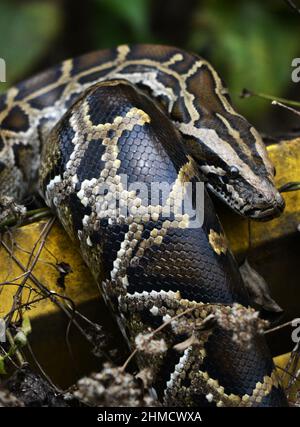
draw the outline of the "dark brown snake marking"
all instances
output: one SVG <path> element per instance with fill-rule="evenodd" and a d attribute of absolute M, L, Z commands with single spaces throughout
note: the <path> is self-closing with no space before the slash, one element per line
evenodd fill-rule
<path fill-rule="evenodd" d="M 66 230 L 77 244 L 118 318 L 131 344 L 138 333 L 153 329 L 163 321 L 191 307 L 199 307 L 190 314 L 190 320 L 205 318 L 211 312 L 208 303 L 223 305 L 224 309 L 234 302 L 248 307 L 248 297 L 208 195 L 204 190 L 204 221 L 202 226 L 198 210 L 195 217 L 180 211 L 188 191 L 184 183 L 192 183 L 192 199 L 194 200 L 196 184 L 205 176 L 207 187 L 239 213 L 255 218 L 265 219 L 280 214 L 285 204 L 274 186 L 273 170 L 260 136 L 248 122 L 234 111 L 220 78 L 210 64 L 200 58 L 178 49 L 159 46 L 142 45 L 101 51 L 68 61 L 16 86 L 0 97 L 0 193 L 19 199 L 33 186 L 39 171 L 40 188 L 48 205 L 55 210 Z M 153 355 L 139 360 L 140 366 L 152 366 L 155 375 L 154 388 L 165 405 L 285 406 L 286 400 L 277 379 L 270 355 L 262 336 L 256 336 L 250 349 L 246 349 L 231 339 L 232 333 L 218 327 L 201 334 L 200 342 L 185 349 L 183 356 L 171 348 L 184 337 L 176 335 L 170 326 L 161 333 L 169 348 L 166 355 Z M 165 199 L 160 196 L 155 203 L 149 200 L 149 190 L 152 182 L 169 184 Z M 146 200 L 138 190 L 127 187 L 138 181 L 146 186 Z M 112 199 L 117 194 L 117 205 Z"/>

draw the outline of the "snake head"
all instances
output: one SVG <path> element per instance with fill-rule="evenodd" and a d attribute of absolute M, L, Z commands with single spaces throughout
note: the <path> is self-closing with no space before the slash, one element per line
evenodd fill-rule
<path fill-rule="evenodd" d="M 284 200 L 276 188 L 274 180 L 275 170 L 269 158 L 262 138 L 252 125 L 242 116 L 236 112 L 232 105 L 226 86 L 220 77 L 209 63 L 201 59 L 198 73 L 189 84 L 198 94 L 193 99 L 193 122 L 186 120 L 178 126 L 182 133 L 187 136 L 188 144 L 187 148 L 198 163 L 200 170 L 206 175 L 208 188 L 235 211 L 244 216 L 255 219 L 268 220 L 281 214 L 285 205 Z"/>
<path fill-rule="evenodd" d="M 237 213 L 243 216 L 258 220 L 269 220 L 278 216 L 282 213 L 285 206 L 284 200 L 275 187 L 272 178 L 262 177 L 259 182 L 259 186 L 254 188 L 253 184 L 242 176 L 238 167 L 232 164 L 224 174 L 223 172 L 209 173 L 209 181 L 207 184 L 208 189 Z"/>
<path fill-rule="evenodd" d="M 198 163 L 200 169 L 207 179 L 207 187 L 220 199 L 238 213 L 253 219 L 268 220 L 281 214 L 285 205 L 284 200 L 276 188 L 274 180 L 275 170 L 268 156 L 265 145 L 260 135 L 248 121 L 234 110 L 228 92 L 221 78 L 210 64 L 202 60 L 198 74 L 190 84 L 196 86 L 197 96 L 193 100 L 193 122 L 186 121 L 178 126 L 181 131 L 187 138 L 188 144 L 187 148 Z"/>
<path fill-rule="evenodd" d="M 205 153 L 202 152 L 199 161 L 200 170 L 207 176 L 207 188 L 240 215 L 259 220 L 267 220 L 279 216 L 285 207 L 285 203 L 274 183 L 275 169 L 270 160 L 263 141 L 258 132 L 241 115 L 226 113 L 216 113 L 213 119 L 201 124 L 203 127 L 197 129 L 198 136 Z"/>

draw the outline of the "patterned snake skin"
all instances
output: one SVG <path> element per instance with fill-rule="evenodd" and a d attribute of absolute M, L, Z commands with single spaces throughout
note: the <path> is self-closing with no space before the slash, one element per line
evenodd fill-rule
<path fill-rule="evenodd" d="M 67 232 L 78 246 L 85 260 L 102 289 L 103 294 L 118 319 L 121 328 L 133 347 L 135 335 L 154 330 L 166 320 L 192 307 L 197 308 L 188 315 L 195 320 L 205 319 L 210 312 L 210 304 L 218 304 L 225 309 L 235 302 L 247 307 L 250 301 L 208 194 L 199 182 L 206 181 L 206 187 L 236 211 L 251 218 L 268 219 L 277 215 L 283 210 L 284 202 L 274 186 L 274 171 L 259 135 L 248 122 L 234 111 L 222 82 L 212 66 L 201 58 L 178 49 L 160 46 L 140 45 L 97 52 L 70 60 L 12 88 L 0 98 L 0 194 L 20 199 L 35 186 L 39 174 L 39 188 L 49 206 L 53 208 Z M 153 354 L 137 357 L 140 368 L 152 366 L 154 374 L 154 389 L 164 405 L 211 406 L 286 406 L 287 402 L 277 378 L 270 354 L 263 337 L 257 334 L 248 349 L 232 339 L 232 332 L 218 326 L 202 332 L 199 341 L 180 353 L 171 348 L 186 337 L 186 333 L 176 334 L 170 324 L 157 335 L 169 344 L 166 354 Z M 162 185 L 163 190 L 153 198 L 153 184 Z M 182 210 L 186 200 L 193 209 Z M 200 205 L 197 197 L 200 190 Z"/>

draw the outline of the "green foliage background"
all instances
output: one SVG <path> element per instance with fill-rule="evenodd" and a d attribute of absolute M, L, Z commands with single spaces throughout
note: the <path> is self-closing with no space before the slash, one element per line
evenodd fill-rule
<path fill-rule="evenodd" d="M 163 0 L 89 0 L 85 1 L 67 0 L 2 0 L 0 4 L 0 57 L 5 58 L 7 65 L 7 84 L 0 84 L 1 92 L 14 83 L 63 59 L 89 51 L 128 42 L 133 43 L 162 43 L 175 45 L 194 51 L 210 60 L 227 82 L 235 103 L 240 111 L 259 124 L 266 122 L 271 105 L 267 102 L 256 98 L 241 100 L 238 95 L 244 87 L 260 92 L 270 93 L 276 96 L 287 96 L 300 97 L 299 87 L 291 81 L 291 60 L 300 55 L 299 37 L 300 33 L 300 17 L 282 0 Z"/>

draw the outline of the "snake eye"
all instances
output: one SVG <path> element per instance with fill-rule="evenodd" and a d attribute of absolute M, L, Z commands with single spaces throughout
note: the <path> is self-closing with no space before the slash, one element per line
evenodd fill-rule
<path fill-rule="evenodd" d="M 235 166 L 231 166 L 230 168 L 230 172 L 231 178 L 236 178 L 238 177 L 240 172 L 238 168 Z"/>
<path fill-rule="evenodd" d="M 273 175 L 275 178 L 276 174 L 276 169 L 274 165 L 273 170 Z"/>

